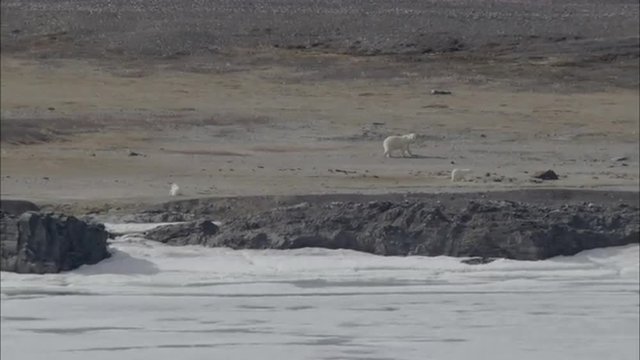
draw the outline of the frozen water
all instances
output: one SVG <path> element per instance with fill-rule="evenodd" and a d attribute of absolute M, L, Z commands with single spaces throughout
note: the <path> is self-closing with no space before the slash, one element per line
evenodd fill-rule
<path fill-rule="evenodd" d="M 1 359 L 32 359 L 210 359 L 467 359 L 471 356 L 481 359 L 639 359 L 639 245 L 586 251 L 575 256 L 532 262 L 500 260 L 484 265 L 465 265 L 459 259 L 444 257 L 382 257 L 345 250 L 304 249 L 287 251 L 238 251 L 191 246 L 173 247 L 146 240 L 139 235 L 150 228 L 135 224 L 111 225 L 110 229 L 130 233 L 112 241 L 113 258 L 66 273 L 41 276 L 1 273 Z"/>

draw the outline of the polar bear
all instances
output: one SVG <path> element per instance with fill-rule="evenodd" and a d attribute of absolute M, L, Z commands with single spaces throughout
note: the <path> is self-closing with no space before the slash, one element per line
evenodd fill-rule
<path fill-rule="evenodd" d="M 451 175 L 451 181 L 454 182 L 465 180 L 465 175 L 471 172 L 471 170 L 469 169 L 459 169 L 457 168 L 452 170 Z"/>
<path fill-rule="evenodd" d="M 391 152 L 395 150 L 400 150 L 403 157 L 406 155 L 413 156 L 408 146 L 416 140 L 417 135 L 413 133 L 409 134 L 398 136 L 390 136 L 385 139 L 383 143 L 384 152 L 384 156 L 391 157 Z"/>
<path fill-rule="evenodd" d="M 170 195 L 173 197 L 180 195 L 181 195 L 180 187 L 175 183 L 171 183 L 170 191 Z"/>

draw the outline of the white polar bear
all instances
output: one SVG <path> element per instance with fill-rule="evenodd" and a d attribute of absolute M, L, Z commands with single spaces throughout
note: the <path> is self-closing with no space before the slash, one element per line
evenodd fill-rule
<path fill-rule="evenodd" d="M 175 183 L 171 183 L 170 191 L 170 195 L 174 197 L 175 196 L 181 195 L 180 187 Z"/>
<path fill-rule="evenodd" d="M 410 152 L 409 145 L 415 141 L 417 136 L 413 133 L 405 135 L 397 136 L 390 136 L 385 139 L 383 143 L 384 152 L 384 156 L 391 157 L 391 152 L 395 150 L 400 150 L 403 157 L 406 155 L 411 156 L 414 155 Z"/>
<path fill-rule="evenodd" d="M 459 169 L 457 168 L 452 170 L 451 175 L 451 181 L 454 182 L 465 180 L 465 176 L 466 174 L 471 172 L 471 170 L 469 169 Z"/>

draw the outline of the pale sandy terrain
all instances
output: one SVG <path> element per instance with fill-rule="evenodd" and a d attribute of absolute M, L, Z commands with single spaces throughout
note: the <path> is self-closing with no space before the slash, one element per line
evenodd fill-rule
<path fill-rule="evenodd" d="M 2 55 L 2 131 L 2 198 L 27 198 L 42 202 L 89 200 L 159 201 L 169 199 L 169 182 L 179 183 L 186 197 L 275 194 L 421 192 L 495 190 L 529 187 L 594 188 L 638 190 L 638 90 L 613 87 L 596 91 L 574 91 L 561 87 L 524 89 L 511 83 L 484 78 L 480 82 L 452 71 L 445 77 L 407 71 L 389 64 L 389 76 L 339 79 L 314 77 L 313 71 L 282 62 L 230 71 L 182 71 L 162 63 L 110 65 L 92 60 L 34 60 L 19 56 Z M 383 158 L 381 142 L 386 135 L 410 132 L 420 134 L 419 142 L 413 146 L 414 158 Z M 381 59 L 330 55 L 318 56 L 331 59 L 333 66 L 348 68 L 384 66 Z M 456 167 L 473 169 L 469 182 L 451 184 L 448 173 Z M 532 182 L 532 172 L 553 168 L 561 177 L 559 181 Z M 433 88 L 452 90 L 452 96 L 431 96 Z M 128 156 L 130 150 L 143 156 Z M 624 162 L 610 159 L 625 156 Z"/>

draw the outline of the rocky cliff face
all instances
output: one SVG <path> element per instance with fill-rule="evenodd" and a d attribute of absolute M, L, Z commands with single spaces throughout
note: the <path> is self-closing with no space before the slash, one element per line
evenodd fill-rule
<path fill-rule="evenodd" d="M 450 211 L 430 201 L 409 201 L 336 202 L 329 204 L 301 204 L 284 208 L 278 208 L 232 219 L 219 228 L 199 222 L 156 228 L 146 235 L 150 239 L 176 245 L 197 244 L 214 247 L 223 246 L 239 249 L 245 248 L 262 249 L 292 249 L 305 247 L 340 248 L 357 250 L 382 255 L 474 256 L 486 258 L 499 257 L 526 260 L 543 259 L 559 255 L 572 255 L 586 249 L 635 243 L 639 242 L 639 210 L 626 205 L 597 206 L 593 204 L 569 205 L 553 207 L 506 201 L 489 201 L 471 202 L 461 210 Z"/>
<path fill-rule="evenodd" d="M 54 273 L 74 269 L 85 264 L 94 264 L 110 256 L 107 250 L 107 242 L 108 234 L 102 225 L 86 223 L 74 217 L 57 214 L 46 214 L 28 211 L 19 216 L 12 215 L 4 212 L 0 212 L 0 248 L 1 270 L 22 273 Z"/>

